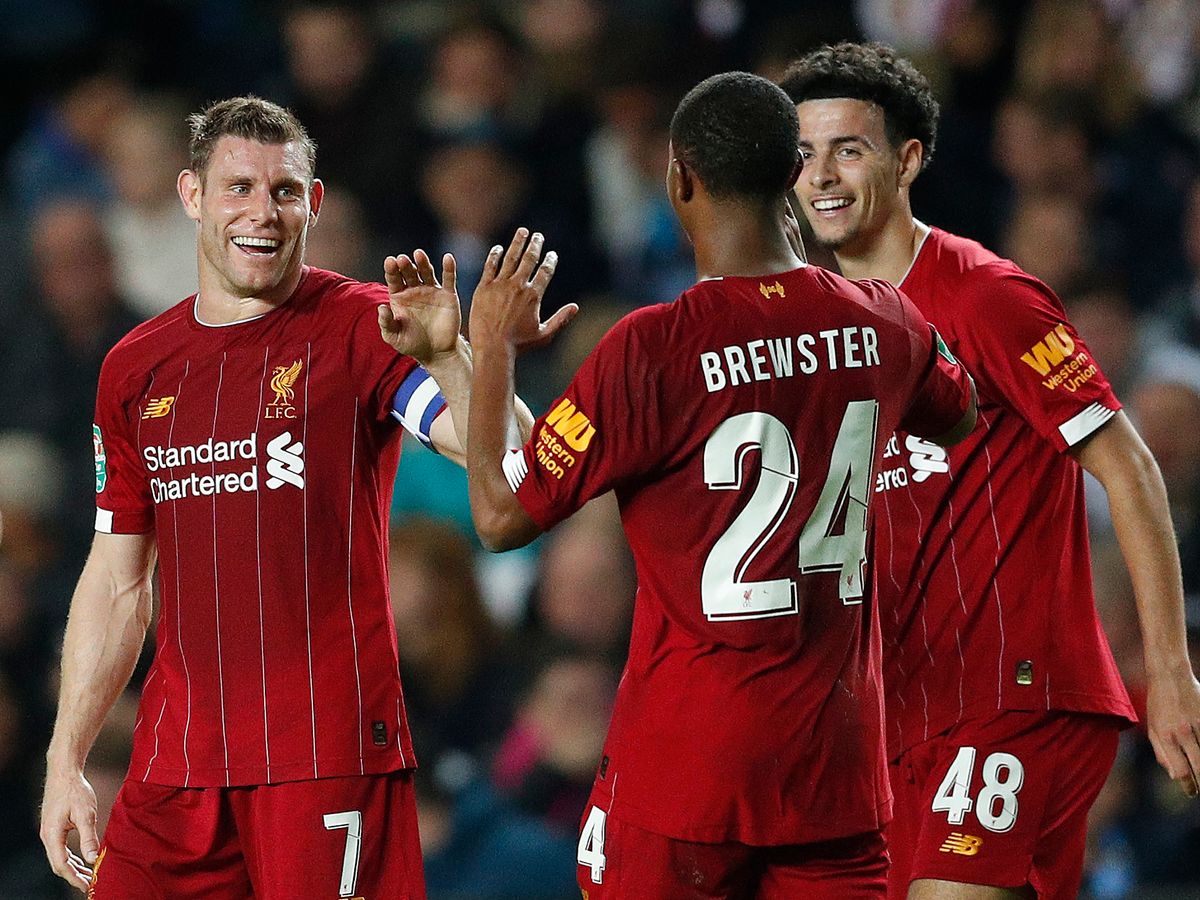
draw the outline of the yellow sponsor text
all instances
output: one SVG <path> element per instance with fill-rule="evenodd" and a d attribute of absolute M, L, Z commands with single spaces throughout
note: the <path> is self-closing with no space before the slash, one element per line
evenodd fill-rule
<path fill-rule="evenodd" d="M 940 848 L 940 852 L 968 856 L 974 856 L 978 854 L 982 845 L 982 838 L 973 835 L 956 832 L 951 832 Z"/>
<path fill-rule="evenodd" d="M 143 419 L 159 418 L 167 415 L 171 409 L 176 399 L 175 395 L 166 397 L 154 398 L 150 399 L 147 404 L 142 416 Z"/>
<path fill-rule="evenodd" d="M 546 417 L 546 422 L 566 443 L 572 449 L 582 452 L 588 448 L 596 430 L 587 416 L 578 410 L 570 400 L 563 398 L 559 403 Z"/>
<path fill-rule="evenodd" d="M 1065 324 L 1060 323 L 1019 358 L 1042 376 L 1046 376 L 1052 368 L 1062 363 L 1065 358 L 1075 351 L 1075 343 Z"/>
<path fill-rule="evenodd" d="M 1082 351 L 1072 359 L 1067 362 L 1057 371 L 1041 382 L 1047 390 L 1055 390 L 1061 386 L 1069 393 L 1074 393 L 1098 373 L 1098 369 L 1087 353 Z"/>

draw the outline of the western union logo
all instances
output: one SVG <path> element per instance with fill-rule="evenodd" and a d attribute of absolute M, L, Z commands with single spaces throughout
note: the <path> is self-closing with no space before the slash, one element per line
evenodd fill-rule
<path fill-rule="evenodd" d="M 1047 375 L 1052 368 L 1058 365 L 1075 350 L 1075 343 L 1064 324 L 1060 323 L 1041 340 L 1034 344 L 1031 350 L 1021 355 L 1021 359 L 1041 376 Z"/>
<path fill-rule="evenodd" d="M 760 292 L 764 297 L 764 299 L 770 299 L 772 293 L 783 299 L 786 296 L 784 288 L 778 280 L 775 283 L 770 285 L 760 282 L 759 287 Z"/>
<path fill-rule="evenodd" d="M 564 397 L 555 408 L 547 415 L 546 422 L 573 449 L 581 452 L 587 449 L 595 433 L 595 429 L 587 416 L 577 410 L 573 403 Z"/>
<path fill-rule="evenodd" d="M 940 852 L 968 856 L 974 856 L 979 853 L 982 843 L 982 838 L 973 835 L 951 832 L 940 848 Z"/>
<path fill-rule="evenodd" d="M 176 398 L 175 396 L 166 396 L 168 397 L 153 398 L 149 400 L 143 414 L 142 419 L 158 418 L 166 416 L 171 409 Z"/>

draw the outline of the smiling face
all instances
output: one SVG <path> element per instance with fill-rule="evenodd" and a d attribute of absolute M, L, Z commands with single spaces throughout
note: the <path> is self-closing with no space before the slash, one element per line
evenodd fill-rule
<path fill-rule="evenodd" d="M 315 222 L 324 189 L 319 181 L 312 178 L 305 150 L 296 142 L 273 144 L 227 135 L 220 137 L 202 174 L 187 169 L 179 176 L 179 191 L 188 215 L 199 222 L 200 282 L 202 293 L 217 291 L 232 299 L 256 298 L 276 303 L 288 297 L 299 281 L 308 227 Z"/>
<path fill-rule="evenodd" d="M 804 101 L 797 106 L 803 168 L 795 190 L 815 237 L 820 245 L 853 257 L 869 253 L 890 222 L 910 216 L 906 190 L 920 168 L 920 143 L 910 139 L 896 149 L 888 139 L 882 107 L 864 100 L 836 98 Z"/>

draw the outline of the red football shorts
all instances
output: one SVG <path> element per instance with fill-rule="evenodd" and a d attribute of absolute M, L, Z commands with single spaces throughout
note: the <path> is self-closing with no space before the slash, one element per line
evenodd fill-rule
<path fill-rule="evenodd" d="M 878 831 L 818 843 L 759 847 L 734 842 L 700 843 L 676 839 L 649 832 L 610 817 L 611 799 L 607 785 L 597 781 L 583 817 L 577 855 L 577 878 L 584 900 L 777 900 L 882 900 L 886 893 L 888 860 L 883 835 Z"/>
<path fill-rule="evenodd" d="M 1031 884 L 1042 900 L 1076 898 L 1081 881 L 1088 811 L 1105 782 L 1115 757 L 1122 721 L 1105 716 L 1058 712 L 999 711 L 986 717 L 964 720 L 945 733 L 908 750 L 888 767 L 895 799 L 894 817 L 886 831 L 891 862 L 889 900 L 904 900 L 911 881 L 922 878 L 1012 888 Z"/>
<path fill-rule="evenodd" d="M 389 774 L 323 779 L 238 788 L 173 788 L 129 780 L 123 786 L 110 813 L 88 900 L 294 900 L 301 897 L 423 900 L 425 893 L 411 772 Z"/>

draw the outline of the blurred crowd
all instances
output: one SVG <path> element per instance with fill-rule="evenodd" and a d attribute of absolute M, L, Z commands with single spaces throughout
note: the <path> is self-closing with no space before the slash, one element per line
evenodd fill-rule
<path fill-rule="evenodd" d="M 943 111 L 936 161 L 912 192 L 919 219 L 979 239 L 1055 287 L 1163 468 L 1182 551 L 1194 658 L 1200 656 L 1200 393 L 1200 4 L 1187 0 L 552 0 L 322 3 L 257 0 L 53 0 L 0 5 L 0 247 L 0 516 L 0 809 L 0 898 L 59 898 L 36 836 L 36 810 L 56 688 L 57 648 L 94 519 L 90 424 L 98 370 L 106 351 L 131 327 L 195 291 L 195 233 L 174 192 L 185 157 L 185 115 L 211 100 L 250 91 L 291 106 L 314 137 L 327 200 L 308 244 L 311 264 L 381 281 L 383 255 L 418 248 L 456 254 L 465 305 L 488 249 L 521 223 L 543 231 L 561 258 L 549 306 L 578 301 L 584 312 L 555 345 L 520 362 L 518 390 L 540 414 L 607 327 L 634 306 L 670 300 L 694 279 L 690 253 L 662 191 L 669 117 L 679 97 L 702 76 L 736 67 L 776 78 L 793 56 L 822 42 L 867 38 L 895 44 L 932 77 Z M 573 897 L 576 830 L 599 754 L 628 636 L 636 581 L 612 500 L 602 499 L 525 551 L 488 557 L 472 536 L 463 472 L 413 443 L 403 455 L 395 490 L 390 567 L 402 672 L 419 759 L 419 808 L 430 898 Z M 1093 813 L 1086 892 L 1096 898 L 1195 896 L 1200 889 L 1200 803 L 1185 801 L 1159 770 L 1143 734 L 1127 732 L 1113 774 Z M 1090 510 L 1098 602 L 1119 663 L 1134 694 L 1144 699 L 1143 666 L 1132 594 L 1100 490 L 1092 491 Z M 143 663 L 92 753 L 89 770 L 105 811 L 124 774 Z"/>

